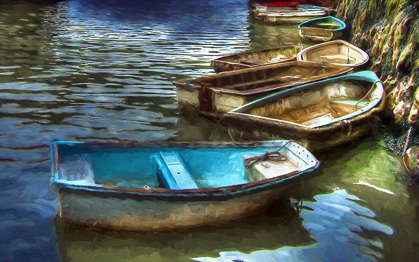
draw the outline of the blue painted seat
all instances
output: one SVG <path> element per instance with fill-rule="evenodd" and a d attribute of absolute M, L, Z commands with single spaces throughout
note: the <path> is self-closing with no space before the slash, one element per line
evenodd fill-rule
<path fill-rule="evenodd" d="M 175 152 L 171 151 L 169 152 L 161 152 L 156 154 L 155 158 L 158 168 L 158 175 L 160 179 L 163 183 L 165 187 L 171 189 L 175 190 L 188 189 L 199 189 L 196 183 L 188 171 L 183 164 L 179 155 Z"/>

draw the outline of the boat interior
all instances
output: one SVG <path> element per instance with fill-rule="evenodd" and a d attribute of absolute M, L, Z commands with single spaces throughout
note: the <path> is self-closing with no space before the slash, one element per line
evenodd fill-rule
<path fill-rule="evenodd" d="M 219 61 L 228 62 L 232 62 L 241 63 L 249 65 L 259 65 L 271 62 L 272 63 L 280 62 L 282 61 L 291 59 L 296 57 L 296 55 L 303 49 L 299 46 L 293 46 L 289 47 L 271 49 L 261 50 L 257 52 L 244 52 L 236 55 L 226 56 L 217 60 Z"/>
<path fill-rule="evenodd" d="M 341 25 L 331 18 L 329 17 L 321 19 L 315 19 L 302 24 L 301 26 L 304 27 L 313 27 L 326 29 L 330 30 L 334 30 L 338 29 L 342 27 L 342 25 Z"/>
<path fill-rule="evenodd" d="M 78 145 L 74 146 L 63 144 L 58 145 L 58 170 L 55 174 L 54 181 L 58 183 L 70 185 L 84 185 L 132 188 L 162 188 L 176 190 L 204 188 L 214 188 L 238 185 L 275 177 L 285 177 L 295 174 L 312 166 L 315 161 L 314 157 L 306 153 L 305 149 L 298 144 L 293 143 L 284 146 L 268 148 L 264 147 L 256 148 L 140 148 L 124 149 L 120 148 L 100 149 L 91 149 Z M 252 159 L 265 155 L 267 151 L 278 151 L 285 158 L 280 161 L 260 161 L 252 166 L 245 166 L 246 159 Z"/>
<path fill-rule="evenodd" d="M 351 46 L 340 44 L 333 45 L 329 45 L 319 46 L 314 49 L 308 50 L 304 54 L 304 60 L 311 61 L 326 63 L 349 64 L 356 64 L 361 62 L 367 59 L 363 53 L 356 49 L 349 47 Z"/>
<path fill-rule="evenodd" d="M 326 37 L 331 39 L 333 37 L 333 33 L 332 31 L 321 28 L 313 27 L 301 27 L 300 30 L 301 35 L 306 36 L 315 36 Z"/>
<path fill-rule="evenodd" d="M 254 115 L 281 120 L 311 127 L 320 126 L 325 125 L 337 119 L 356 112 L 369 104 L 375 97 L 381 97 L 374 88 L 374 84 L 369 82 L 359 81 L 341 81 L 336 83 L 314 85 L 309 88 L 299 92 L 288 95 L 278 99 L 273 97 L 267 102 L 248 109 L 241 113 L 248 113 Z"/>
<path fill-rule="evenodd" d="M 291 65 L 284 63 L 283 66 L 278 66 L 266 68 L 267 67 L 259 67 L 256 69 L 248 69 L 219 74 L 211 77 L 198 78 L 193 81 L 194 83 L 208 87 L 220 88 L 240 91 L 244 91 L 272 85 L 290 84 L 293 82 L 302 82 L 317 76 L 332 74 L 337 72 L 337 67 L 328 67 L 320 65 L 309 65 L 300 63 L 296 63 Z"/>

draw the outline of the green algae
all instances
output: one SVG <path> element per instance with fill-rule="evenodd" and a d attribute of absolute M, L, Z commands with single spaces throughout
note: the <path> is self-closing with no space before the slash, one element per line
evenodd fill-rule
<path fill-rule="evenodd" d="M 369 69 L 375 72 L 383 82 L 388 93 L 387 98 L 387 113 L 393 116 L 395 123 L 401 124 L 407 122 L 409 111 L 412 106 L 412 99 L 418 85 L 419 67 L 419 52 L 418 48 L 419 36 L 418 4 L 416 0 L 343 0 L 338 3 L 336 16 L 350 25 L 349 39 L 353 43 L 361 44 L 363 49 L 367 51 L 370 55 Z M 408 123 L 414 123 L 419 121 L 419 114 L 415 119 L 411 119 Z"/>

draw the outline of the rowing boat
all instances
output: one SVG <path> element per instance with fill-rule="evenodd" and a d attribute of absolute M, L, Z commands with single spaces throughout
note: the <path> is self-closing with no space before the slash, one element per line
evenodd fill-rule
<path fill-rule="evenodd" d="M 288 45 L 286 46 L 281 46 L 267 49 L 246 51 L 232 54 L 220 57 L 211 61 L 211 66 L 216 72 L 237 70 L 247 68 L 264 65 L 281 62 L 291 61 L 296 59 L 297 54 L 302 50 L 302 46 L 298 45 Z"/>
<path fill-rule="evenodd" d="M 314 45 L 303 50 L 297 55 L 297 61 L 307 61 L 333 64 L 348 67 L 358 67 L 363 65 L 367 63 L 369 59 L 368 54 L 359 48 L 343 40 L 336 40 Z"/>
<path fill-rule="evenodd" d="M 181 79 L 173 82 L 176 87 L 178 104 L 181 111 L 195 111 L 199 113 L 210 117 L 221 118 L 223 114 L 267 94 L 272 92 L 289 88 L 294 86 L 319 80 L 347 73 L 353 69 L 334 65 L 322 64 L 310 62 L 304 62 L 292 61 L 261 66 L 215 74 L 198 78 L 191 78 Z"/>
<path fill-rule="evenodd" d="M 262 8 L 252 10 L 252 13 L 256 19 L 264 23 L 269 24 L 299 24 L 303 22 L 308 20 L 325 16 L 329 14 L 329 9 L 325 7 L 303 5 L 299 5 L 295 7 L 278 8 L 277 10 L 261 9 Z"/>
<path fill-rule="evenodd" d="M 314 41 L 324 42 L 341 37 L 343 31 L 346 27 L 346 24 L 342 21 L 332 16 L 328 16 L 326 17 L 322 17 L 309 20 L 302 23 L 298 26 L 299 31 L 299 35 L 304 38 Z"/>
<path fill-rule="evenodd" d="M 151 231 L 167 231 L 221 223 L 246 217 L 266 208 L 271 202 L 279 197 L 303 175 L 318 168 L 318 161 L 308 150 L 291 141 L 276 141 L 247 143 L 169 142 L 86 142 L 52 141 L 50 145 L 52 165 L 52 186 L 59 195 L 58 215 L 64 222 L 86 226 L 112 230 Z"/>
<path fill-rule="evenodd" d="M 383 109 L 385 96 L 383 86 L 378 77 L 371 71 L 361 71 L 356 73 L 340 76 L 294 87 L 290 89 L 277 92 L 240 107 L 224 115 L 222 123 L 228 127 L 228 131 L 232 139 L 237 141 L 250 139 L 254 140 L 289 139 L 296 141 L 312 151 L 322 150 L 337 146 L 360 138 L 368 134 L 371 128 L 371 123 L 375 114 Z"/>

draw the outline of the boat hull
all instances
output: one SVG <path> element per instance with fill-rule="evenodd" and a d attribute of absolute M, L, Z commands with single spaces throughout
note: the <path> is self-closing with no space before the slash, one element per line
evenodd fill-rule
<path fill-rule="evenodd" d="M 371 128 L 370 124 L 373 120 L 373 116 L 363 118 L 362 120 L 354 120 L 347 122 L 345 127 L 338 125 L 335 126 L 326 131 L 322 130 L 317 130 L 308 133 L 297 129 L 284 129 L 283 127 L 273 126 L 267 126 L 261 129 L 260 126 L 254 125 L 246 125 L 244 120 L 233 120 L 227 125 L 229 137 L 234 141 L 242 141 L 255 140 L 260 141 L 280 139 L 288 139 L 300 144 L 312 152 L 316 152 L 340 146 L 356 140 L 362 139 L 370 134 Z"/>
<path fill-rule="evenodd" d="M 260 97 L 260 95 L 248 96 L 243 96 L 235 94 L 224 93 L 220 92 L 214 92 L 211 98 L 213 101 L 214 106 L 214 110 L 209 111 L 205 111 L 200 109 L 201 105 L 199 98 L 199 90 L 194 89 L 188 90 L 181 86 L 177 86 L 176 92 L 177 96 L 177 100 L 179 107 L 179 112 L 197 112 L 200 114 L 208 117 L 220 119 L 226 113 L 236 108 L 246 104 Z"/>
<path fill-rule="evenodd" d="M 327 15 L 327 12 L 323 10 L 319 11 L 307 11 L 279 13 L 280 12 L 264 12 L 258 11 L 254 12 L 255 18 L 266 24 L 278 25 L 279 24 L 299 24 L 311 19 L 322 17 Z"/>
<path fill-rule="evenodd" d="M 196 79 L 183 79 L 173 82 L 176 87 L 178 105 L 180 112 L 195 112 L 213 118 L 220 118 L 226 113 L 272 92 L 290 88 L 299 84 L 312 82 L 347 73 L 353 69 L 343 67 L 323 65 L 316 63 L 294 61 L 261 66 L 257 67 L 244 69 L 207 76 Z M 205 97 L 203 95 L 203 88 L 198 83 L 209 83 L 213 86 L 207 87 Z M 229 84 L 214 86 L 221 81 Z M 273 78 L 266 78 L 266 74 L 272 74 Z M 233 84 L 237 89 L 230 88 Z M 284 74 L 284 80 L 279 79 Z M 298 76 L 296 80 L 291 79 Z"/>
<path fill-rule="evenodd" d="M 299 31 L 299 36 L 303 38 L 307 39 L 314 42 L 325 42 L 338 39 L 342 36 L 342 31 L 335 31 L 337 32 L 322 30 L 327 32 L 322 33 L 316 32 L 318 33 L 312 34 L 308 34 L 306 28 L 300 28 Z"/>
<path fill-rule="evenodd" d="M 279 198 L 291 185 L 274 189 L 233 198 L 222 201 L 212 200 L 180 201 L 156 199 L 143 199 L 111 197 L 92 193 L 82 193 L 61 190 L 60 194 L 59 207 L 59 216 L 68 223 L 101 228 L 111 230 L 117 230 L 140 231 L 144 232 L 153 231 L 166 231 L 184 229 L 215 224 L 219 224 L 244 218 L 261 212 L 274 200 Z"/>

